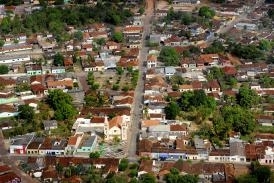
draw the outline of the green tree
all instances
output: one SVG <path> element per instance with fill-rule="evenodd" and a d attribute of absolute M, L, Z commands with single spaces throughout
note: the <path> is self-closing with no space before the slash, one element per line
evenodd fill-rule
<path fill-rule="evenodd" d="M 2 48 L 4 46 L 5 42 L 4 40 L 0 39 L 0 47 Z"/>
<path fill-rule="evenodd" d="M 54 90 L 50 91 L 48 96 L 47 99 L 47 103 L 53 108 L 55 112 L 54 111 L 55 118 L 58 120 L 62 120 L 71 119 L 78 113 L 72 103 L 73 99 L 69 94 L 65 93 L 61 90 Z"/>
<path fill-rule="evenodd" d="M 0 74 L 7 74 L 9 71 L 9 69 L 7 65 L 0 65 Z"/>
<path fill-rule="evenodd" d="M 258 46 L 260 50 L 266 51 L 270 51 L 272 48 L 271 42 L 265 39 L 264 39 L 260 40 L 260 41 Z"/>
<path fill-rule="evenodd" d="M 220 53 L 221 53 L 225 51 L 225 47 L 223 46 L 222 42 L 218 41 L 215 40 L 210 46 L 204 49 L 204 52 L 210 54 L 217 53 L 215 54 Z"/>
<path fill-rule="evenodd" d="M 207 6 L 202 6 L 199 10 L 199 16 L 201 16 L 207 18 L 213 18 L 215 15 L 215 11 L 214 10 Z"/>
<path fill-rule="evenodd" d="M 19 115 L 18 114 L 19 119 L 23 119 L 27 121 L 28 122 L 32 122 L 34 119 L 35 111 L 34 113 L 34 108 L 29 106 L 30 105 L 19 105 L 18 109 Z"/>
<path fill-rule="evenodd" d="M 215 135 L 221 140 L 223 140 L 227 138 L 229 130 L 231 129 L 231 124 L 225 122 L 223 117 L 222 116 L 219 112 L 216 112 L 213 117 L 213 122 L 212 120 L 213 126 L 213 130 Z"/>
<path fill-rule="evenodd" d="M 221 113 L 224 120 L 227 125 L 229 125 L 228 129 L 231 129 L 237 132 L 239 132 L 243 135 L 249 134 L 253 132 L 254 129 L 256 124 L 255 121 L 253 114 L 250 111 L 239 106 L 226 106 L 221 109 Z"/>
<path fill-rule="evenodd" d="M 116 66 L 116 71 L 118 75 L 122 75 L 124 72 L 123 68 L 118 66 L 117 68 Z"/>
<path fill-rule="evenodd" d="M 145 173 L 147 174 L 142 174 L 139 179 L 139 183 L 156 183 L 156 179 L 155 176 L 151 175 L 153 174 Z"/>
<path fill-rule="evenodd" d="M 165 64 L 167 66 L 178 66 L 180 62 L 180 57 L 179 55 L 173 47 L 170 47 L 166 46 L 162 48 L 159 55 L 159 60 Z"/>
<path fill-rule="evenodd" d="M 239 183 L 258 183 L 257 180 L 256 176 L 255 178 L 254 175 L 248 175 L 250 174 L 246 175 L 242 175 L 236 179 L 236 182 Z"/>
<path fill-rule="evenodd" d="M 95 167 L 94 166 L 90 166 L 90 168 L 88 170 L 87 174 L 87 178 L 86 182 L 89 183 L 101 183 L 103 182 L 102 175 L 96 171 Z"/>
<path fill-rule="evenodd" d="M 240 106 L 245 108 L 249 108 L 254 107 L 258 104 L 260 99 L 256 92 L 253 90 L 249 88 L 247 88 L 249 87 L 245 85 L 243 86 L 239 89 L 239 92 L 237 96 L 237 101 Z"/>
<path fill-rule="evenodd" d="M 128 167 L 129 162 L 128 159 L 123 158 L 120 162 L 118 167 L 119 171 L 125 171 Z"/>
<path fill-rule="evenodd" d="M 167 120 L 168 119 L 175 119 L 176 117 L 177 116 L 178 116 L 180 112 L 180 108 L 177 103 L 173 102 L 170 102 L 165 108 L 165 112 Z"/>
<path fill-rule="evenodd" d="M 253 174 L 257 179 L 258 182 L 263 183 L 270 183 L 271 172 L 270 167 L 266 166 L 262 166 L 262 165 L 258 167 L 254 170 Z"/>
<path fill-rule="evenodd" d="M 83 33 L 80 31 L 78 31 L 73 34 L 75 35 L 73 35 L 76 40 L 81 41 L 83 40 Z"/>
<path fill-rule="evenodd" d="M 112 36 L 112 40 L 118 43 L 124 42 L 122 41 L 124 40 L 122 32 L 114 32 Z"/>
<path fill-rule="evenodd" d="M 114 173 L 110 173 L 107 175 L 105 183 L 125 183 L 129 182 L 127 180 L 127 178 L 125 174 L 122 174 L 118 175 L 113 172 Z"/>
<path fill-rule="evenodd" d="M 64 57 L 61 53 L 58 53 L 54 56 L 53 61 L 54 65 L 57 66 L 63 66 L 64 64 Z"/>
<path fill-rule="evenodd" d="M 95 152 L 91 152 L 89 155 L 90 158 L 99 158 L 100 156 L 100 152 L 96 151 Z"/>

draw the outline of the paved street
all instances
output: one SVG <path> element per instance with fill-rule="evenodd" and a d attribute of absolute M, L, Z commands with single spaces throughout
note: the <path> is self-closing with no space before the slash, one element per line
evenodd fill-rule
<path fill-rule="evenodd" d="M 146 41 L 145 39 L 148 34 L 149 36 L 150 30 L 150 22 L 152 18 L 153 14 L 154 6 L 154 0 L 147 0 L 146 11 L 144 19 L 143 34 L 142 43 L 142 47 L 140 51 L 139 64 L 139 76 L 138 83 L 135 90 L 134 101 L 134 103 L 132 111 L 132 120 L 131 127 L 129 131 L 128 148 L 128 157 L 134 159 L 136 156 L 136 149 L 138 136 L 139 132 L 140 124 L 142 113 L 142 111 L 140 107 L 142 104 L 143 99 L 144 83 L 144 77 L 143 79 L 145 69 L 143 64 L 146 59 L 148 52 L 149 48 L 147 47 L 146 46 Z"/>
<path fill-rule="evenodd" d="M 33 179 L 18 168 L 15 163 L 13 158 L 8 155 L 8 152 L 5 147 L 3 135 L 1 129 L 0 132 L 0 163 L 1 161 L 10 166 L 14 173 L 21 177 L 22 183 L 37 183 L 39 182 Z"/>

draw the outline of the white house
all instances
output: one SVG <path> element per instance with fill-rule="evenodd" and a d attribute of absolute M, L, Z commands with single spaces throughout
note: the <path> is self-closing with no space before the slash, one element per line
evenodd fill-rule
<path fill-rule="evenodd" d="M 27 134 L 25 135 L 13 137 L 14 138 L 10 139 L 10 143 L 9 152 L 11 154 L 26 154 L 26 149 L 28 145 L 32 140 L 34 138 L 35 134 Z"/>
<path fill-rule="evenodd" d="M 147 68 L 152 68 L 157 67 L 157 56 L 155 55 L 148 55 L 147 60 Z"/>
<path fill-rule="evenodd" d="M 85 133 L 78 133 L 73 136 L 69 137 L 67 147 L 65 149 L 66 154 L 74 154 L 77 149 L 79 146 L 83 138 L 84 134 Z"/>
<path fill-rule="evenodd" d="M 29 55 L 20 55 L 14 54 L 16 55 L 4 55 L 0 56 L 0 64 L 8 64 L 12 63 L 21 62 L 30 61 L 31 59 Z"/>
<path fill-rule="evenodd" d="M 65 148 L 67 145 L 67 140 L 63 139 L 56 139 L 46 138 L 42 144 L 41 145 L 39 149 L 39 155 L 64 155 L 65 153 Z"/>

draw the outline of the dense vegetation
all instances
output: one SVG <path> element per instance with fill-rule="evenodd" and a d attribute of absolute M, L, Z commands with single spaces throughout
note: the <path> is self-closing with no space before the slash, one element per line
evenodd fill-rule
<path fill-rule="evenodd" d="M 251 165 L 250 170 L 251 168 L 251 173 L 249 174 L 243 175 L 237 178 L 236 182 L 239 183 L 259 183 L 257 182 L 264 183 L 268 183 L 273 182 L 273 177 L 271 175 L 271 171 L 270 167 L 261 165 L 260 166 L 259 162 L 252 162 Z"/>
<path fill-rule="evenodd" d="M 164 19 L 165 22 L 169 23 L 172 21 L 179 21 L 183 24 L 186 25 L 190 25 L 191 23 L 195 23 L 195 22 L 204 26 L 209 27 L 213 24 L 211 24 L 211 19 L 214 17 L 215 13 L 216 12 L 212 9 L 206 6 L 200 7 L 198 15 L 189 13 L 190 12 L 178 11 L 174 11 L 174 9 L 173 8 L 169 9 L 169 10 L 166 17 Z"/>
<path fill-rule="evenodd" d="M 178 65 L 180 62 L 180 55 L 176 52 L 175 48 L 167 46 L 165 47 L 163 47 L 160 52 L 159 59 L 162 62 L 167 66 L 178 66 Z"/>
<path fill-rule="evenodd" d="M 56 35 L 59 40 L 65 39 L 66 31 L 66 26 L 71 25 L 79 27 L 86 25 L 90 23 L 99 22 L 103 22 L 115 25 L 118 25 L 124 22 L 128 17 L 132 16 L 132 13 L 127 9 L 123 9 L 124 6 L 120 6 L 110 3 L 102 3 L 98 2 L 96 6 L 92 7 L 90 6 L 79 6 L 59 8 L 44 8 L 40 11 L 33 12 L 32 14 L 26 15 L 21 18 L 16 15 L 13 19 L 10 17 L 4 17 L 0 25 L 0 30 L 2 34 L 7 34 L 11 33 L 16 34 L 21 33 L 25 33 L 29 34 L 39 32 L 50 32 Z"/>

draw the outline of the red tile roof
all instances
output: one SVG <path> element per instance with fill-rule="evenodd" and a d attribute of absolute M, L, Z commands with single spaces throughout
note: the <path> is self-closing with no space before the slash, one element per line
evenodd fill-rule
<path fill-rule="evenodd" d="M 11 172 L 9 173 L 5 173 L 7 174 L 0 175 L 0 183 L 6 183 L 17 182 L 21 182 L 21 178 L 14 173 L 15 172 Z"/>
<path fill-rule="evenodd" d="M 237 71 L 235 67 L 230 66 L 226 66 L 222 68 L 223 72 L 227 75 L 236 75 L 237 73 Z"/>

